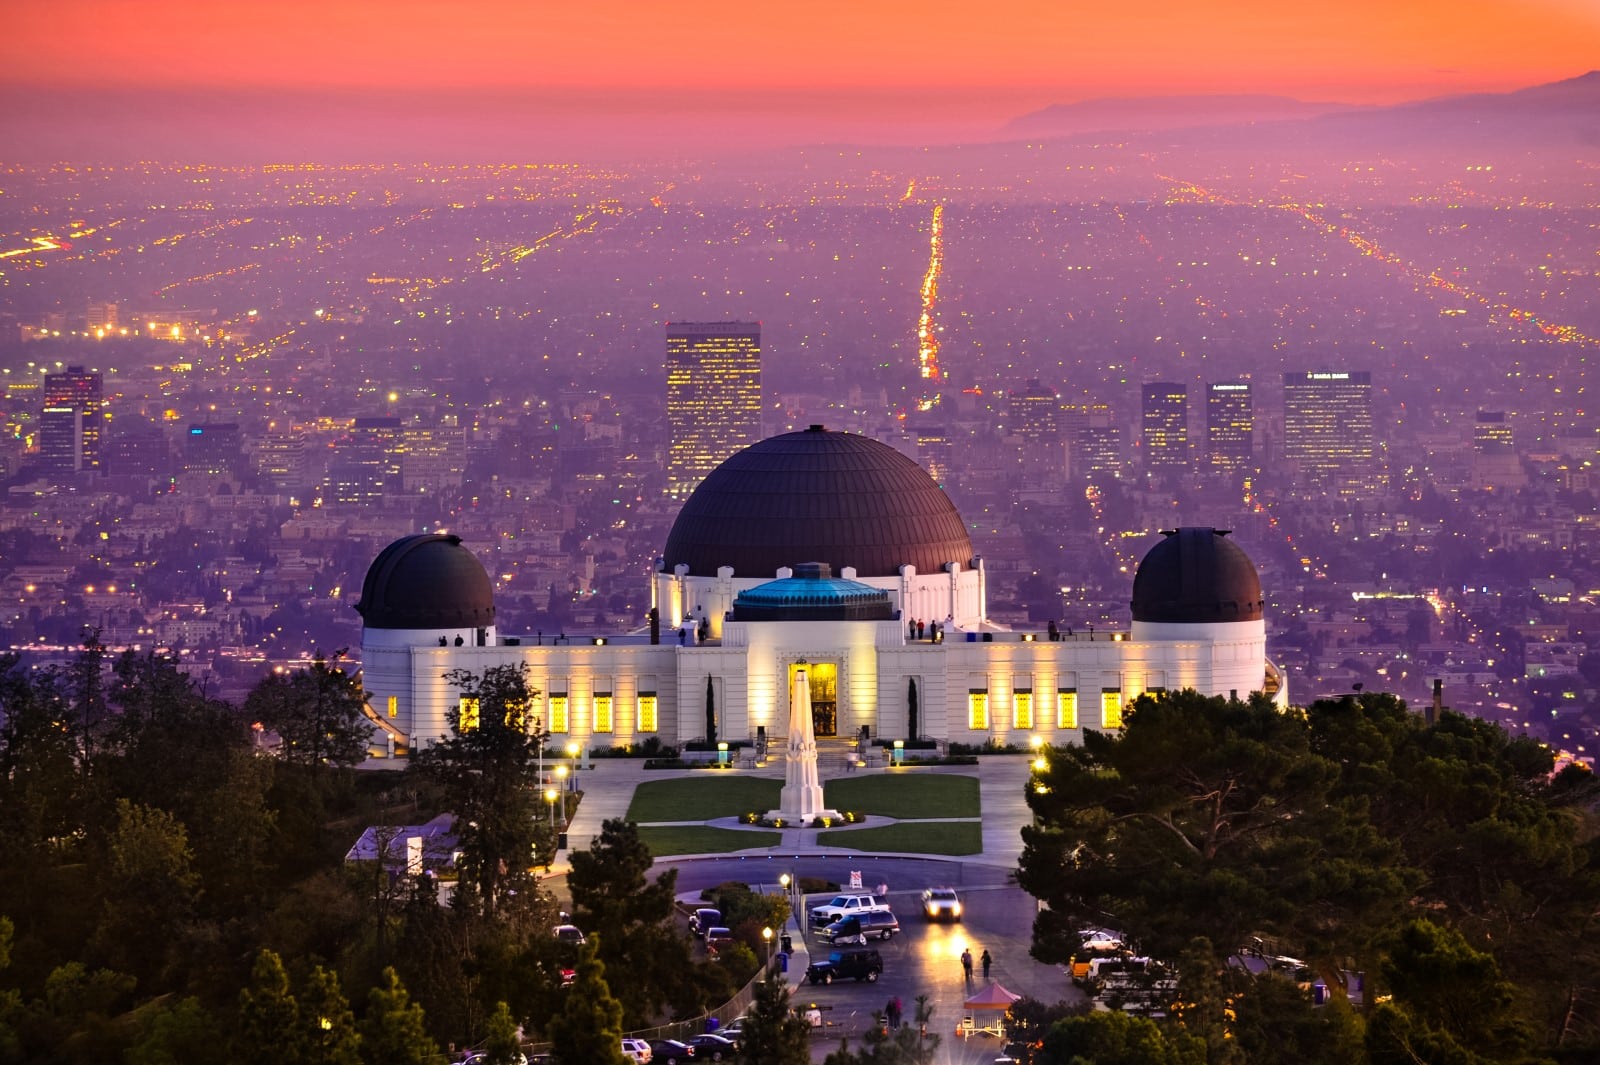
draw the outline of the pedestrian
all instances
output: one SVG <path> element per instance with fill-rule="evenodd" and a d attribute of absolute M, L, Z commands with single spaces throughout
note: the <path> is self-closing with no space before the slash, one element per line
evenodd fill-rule
<path fill-rule="evenodd" d="M 892 999 L 890 1011 L 891 1024 L 894 1029 L 898 1030 L 901 1026 L 903 1018 L 903 1006 L 900 998 L 897 996 Z"/>
<path fill-rule="evenodd" d="M 924 636 L 925 630 L 925 623 L 921 620 L 917 620 L 917 637 L 920 641 Z"/>
<path fill-rule="evenodd" d="M 973 970 L 973 958 L 969 949 L 964 949 L 960 957 L 965 979 L 969 983 L 971 982 Z"/>
<path fill-rule="evenodd" d="M 916 638 L 916 623 L 914 619 L 908 619 L 908 639 L 913 640 Z"/>
<path fill-rule="evenodd" d="M 985 980 L 989 979 L 992 963 L 992 958 L 989 951 L 985 949 L 981 956 L 982 973 Z"/>
<path fill-rule="evenodd" d="M 1052 619 L 1048 622 L 1047 631 L 1049 642 L 1058 642 L 1060 638 L 1060 633 L 1056 621 Z"/>

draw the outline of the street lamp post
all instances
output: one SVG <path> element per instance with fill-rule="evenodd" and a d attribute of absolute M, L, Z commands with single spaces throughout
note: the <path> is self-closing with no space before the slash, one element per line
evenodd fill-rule
<path fill-rule="evenodd" d="M 803 936 L 805 932 L 803 917 L 796 903 L 796 895 L 798 888 L 798 882 L 787 871 L 780 875 L 779 880 L 791 909 L 791 915 L 795 922 L 797 931 Z"/>
<path fill-rule="evenodd" d="M 569 741 L 565 747 L 565 752 L 571 763 L 571 773 L 568 784 L 569 790 L 576 790 L 576 777 L 577 759 L 580 752 L 580 747 L 576 741 Z"/>
<path fill-rule="evenodd" d="M 546 787 L 544 794 L 544 798 L 549 806 L 551 829 L 555 830 L 555 802 L 557 798 L 557 793 L 555 789 Z"/>
<path fill-rule="evenodd" d="M 769 926 L 762 928 L 762 935 L 766 949 L 765 954 L 765 969 L 770 975 L 771 967 L 771 946 L 773 935 L 773 929 Z"/>

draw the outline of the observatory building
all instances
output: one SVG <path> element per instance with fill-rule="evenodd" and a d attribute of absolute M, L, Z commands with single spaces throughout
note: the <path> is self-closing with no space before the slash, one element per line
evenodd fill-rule
<path fill-rule="evenodd" d="M 813 427 L 749 445 L 715 468 L 685 501 L 652 578 L 655 619 L 646 631 L 549 637 L 501 634 L 496 627 L 492 583 L 480 562 L 456 535 L 423 533 L 394 541 L 370 565 L 361 594 L 363 678 L 371 712 L 383 731 L 374 752 L 404 755 L 449 734 L 449 712 L 461 699 L 445 674 L 522 663 L 537 694 L 534 714 L 556 744 L 598 749 L 658 739 L 671 747 L 695 740 L 779 743 L 788 729 L 796 669 L 806 671 L 816 738 L 955 741 L 970 744 L 1077 743 L 1084 729 L 1117 729 L 1124 707 L 1141 693 L 1192 688 L 1207 694 L 1247 696 L 1258 690 L 1287 701 L 1281 671 L 1268 659 L 1258 571 L 1243 550 L 1218 529 L 1183 528 L 1167 532 L 1140 563 L 1133 582 L 1128 633 L 1015 632 L 987 619 L 985 571 L 953 503 L 919 464 L 873 438 Z"/>

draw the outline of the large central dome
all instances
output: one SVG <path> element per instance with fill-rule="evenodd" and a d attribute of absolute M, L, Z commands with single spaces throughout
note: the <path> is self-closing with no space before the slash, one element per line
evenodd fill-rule
<path fill-rule="evenodd" d="M 736 453 L 711 472 L 686 501 L 668 537 L 664 554 L 666 572 L 687 563 L 690 575 L 712 577 L 720 566 L 731 566 L 738 577 L 773 577 L 779 568 L 826 561 L 836 573 L 853 566 L 859 578 L 897 576 L 902 565 L 914 565 L 919 573 L 937 573 L 948 561 L 970 567 L 973 554 L 970 538 L 954 505 L 923 468 L 890 447 L 869 437 L 814 427 L 769 438 Z"/>

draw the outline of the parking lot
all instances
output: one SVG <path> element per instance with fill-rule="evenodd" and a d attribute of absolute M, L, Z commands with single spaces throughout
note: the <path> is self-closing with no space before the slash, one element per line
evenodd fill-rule
<path fill-rule="evenodd" d="M 854 1047 L 872 1023 L 872 1014 L 897 996 L 901 999 L 906 1025 L 914 1024 L 917 995 L 926 994 L 935 1009 L 927 1030 L 942 1037 L 938 1061 L 959 1065 L 994 1062 L 1004 1043 L 994 1036 L 955 1037 L 956 1026 L 969 1013 L 962 1006 L 967 997 L 987 986 L 977 960 L 986 948 L 994 961 L 990 976 L 1008 990 L 1048 1002 L 1083 1000 L 1060 967 L 1035 962 L 1028 954 L 1035 900 L 1012 886 L 980 886 L 962 890 L 963 920 L 950 923 L 929 923 L 920 915 L 920 885 L 916 890 L 890 891 L 889 900 L 900 921 L 901 934 L 867 946 L 883 955 L 883 976 L 875 983 L 844 981 L 825 986 L 805 983 L 801 972 L 790 973 L 801 982 L 793 994 L 796 1006 L 817 1005 L 825 1024 L 813 1036 L 813 1061 L 821 1062 L 848 1035 Z M 971 984 L 964 979 L 959 955 L 968 948 L 976 959 Z M 814 933 L 806 943 L 813 957 L 825 957 L 830 947 Z M 997 1011 L 975 1015 L 976 1024 L 992 1024 L 1000 1017 Z"/>

